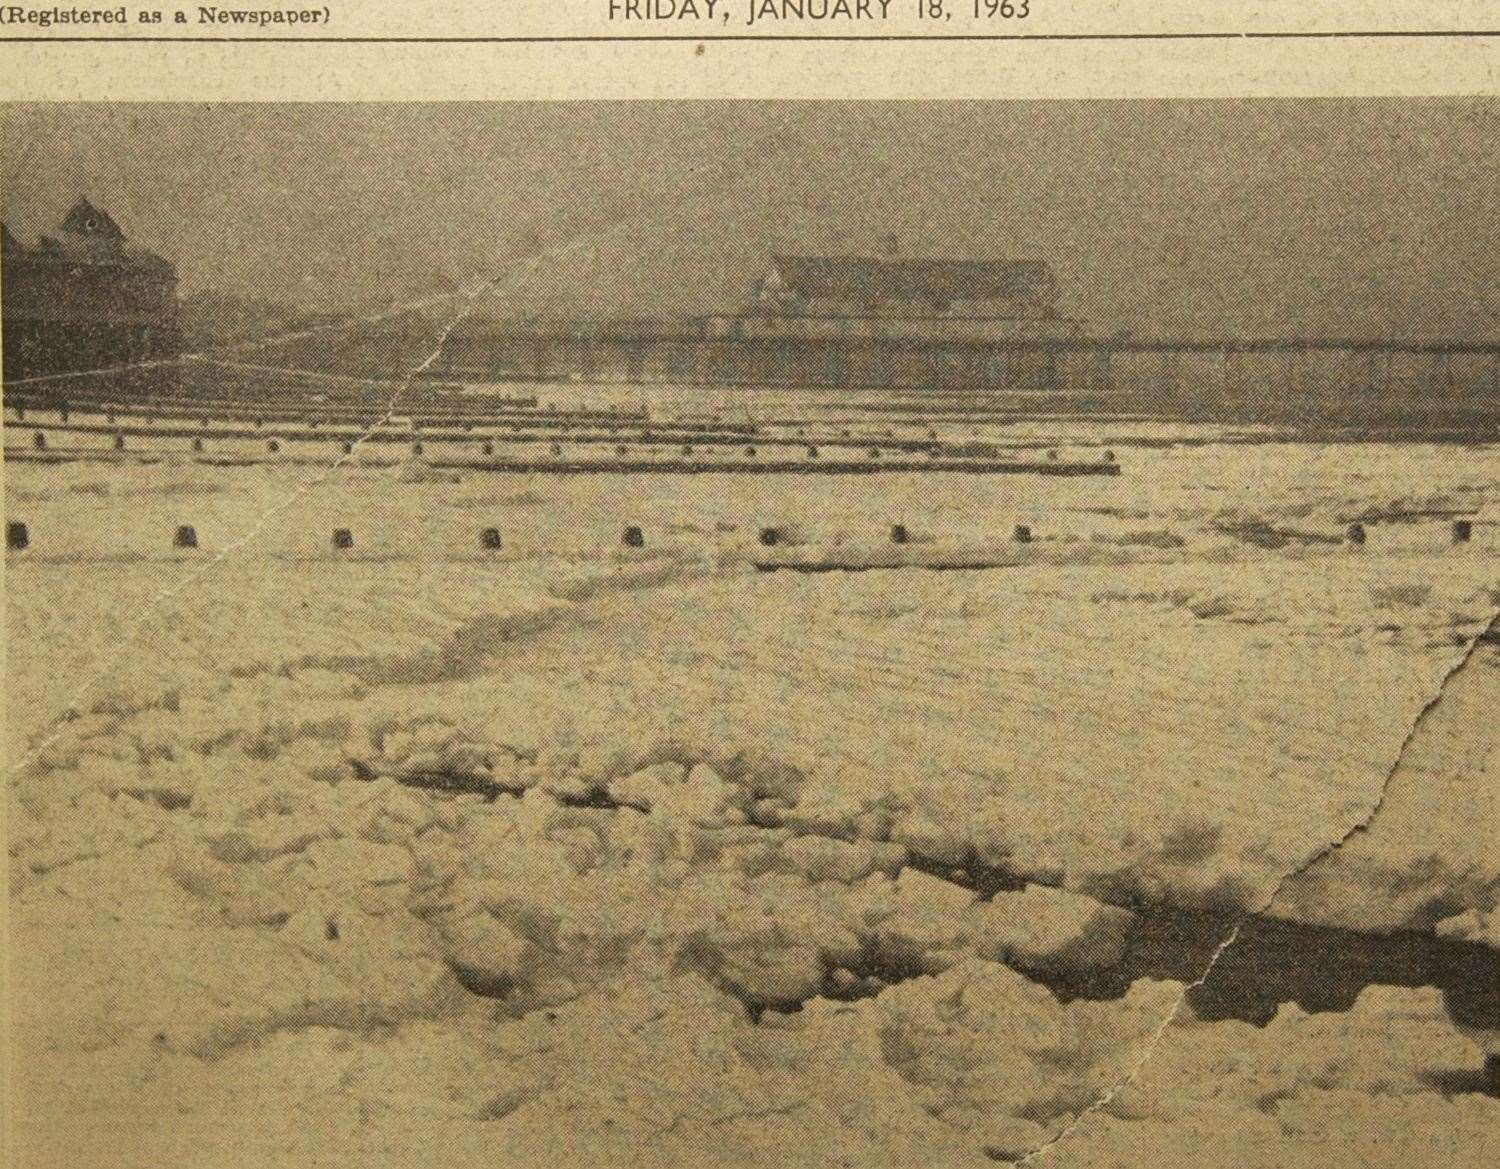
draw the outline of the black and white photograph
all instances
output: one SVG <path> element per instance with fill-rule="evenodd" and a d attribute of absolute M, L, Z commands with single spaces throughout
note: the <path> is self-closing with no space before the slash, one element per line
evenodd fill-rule
<path fill-rule="evenodd" d="M 1031 1166 L 1041 1169 L 1476 1169 L 1500 1159 L 1500 101 L 1486 96 L 1191 99 L 1 103 L 6 821 L 12 1154 L 18 1166 L 348 1169 Z"/>

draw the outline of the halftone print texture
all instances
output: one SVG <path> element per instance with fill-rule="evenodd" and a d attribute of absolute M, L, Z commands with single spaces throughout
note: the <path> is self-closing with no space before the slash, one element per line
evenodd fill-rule
<path fill-rule="evenodd" d="M 16 1153 L 21 1164 L 83 1166 L 982 1166 L 1477 1166 L 1500 1161 L 1500 653 L 1500 227 L 1495 100 L 651 102 L 2 106 L 7 775 Z"/>

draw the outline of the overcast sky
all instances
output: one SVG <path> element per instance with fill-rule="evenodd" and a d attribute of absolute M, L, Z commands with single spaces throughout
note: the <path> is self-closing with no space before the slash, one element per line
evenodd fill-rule
<path fill-rule="evenodd" d="M 610 316 L 709 311 L 741 300 L 773 251 L 877 252 L 892 233 L 908 255 L 1044 258 L 1060 272 L 1065 309 L 1102 330 L 1249 334 L 1293 331 L 1459 337 L 1500 336 L 1499 101 L 1301 101 L 1290 102 L 892 103 L 668 103 L 5 107 L 4 112 L 4 218 L 25 239 L 52 228 L 80 192 L 109 210 L 132 238 L 177 263 L 184 291 L 213 288 L 322 308 L 383 303 L 475 275 L 506 275 L 507 289 L 485 304 L 486 313 Z"/>

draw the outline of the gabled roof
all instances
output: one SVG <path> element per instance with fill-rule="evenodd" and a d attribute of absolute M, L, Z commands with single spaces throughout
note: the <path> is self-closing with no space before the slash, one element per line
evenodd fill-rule
<path fill-rule="evenodd" d="M 775 256 L 774 265 L 787 288 L 805 299 L 849 298 L 869 302 L 881 300 L 923 300 L 942 302 L 1032 298 L 1049 292 L 1054 283 L 1050 268 L 1044 262 L 1031 260 L 980 261 L 974 260 L 910 259 L 885 260 L 852 256 Z"/>
<path fill-rule="evenodd" d="M 86 197 L 81 197 L 61 222 L 59 230 L 68 234 L 92 239 L 124 242 L 124 233 L 107 213 L 94 207 Z"/>
<path fill-rule="evenodd" d="M 39 236 L 35 246 L 28 246 L 7 229 L 4 233 L 4 252 L 18 262 L 24 259 L 27 263 L 110 266 L 150 270 L 163 275 L 173 275 L 176 269 L 171 262 L 148 250 L 129 243 L 120 227 L 109 214 L 97 208 L 85 197 L 77 201 L 60 224 L 57 236 Z"/>

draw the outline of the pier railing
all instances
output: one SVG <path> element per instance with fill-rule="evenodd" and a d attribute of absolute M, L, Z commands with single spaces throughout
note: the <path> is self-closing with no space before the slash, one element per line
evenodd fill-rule
<path fill-rule="evenodd" d="M 890 391 L 896 404 L 1006 405 L 1014 409 L 1101 411 L 1143 412 L 1160 415 L 1284 419 L 1307 417 L 1436 413 L 1500 419 L 1500 340 L 1406 340 L 1324 336 L 1176 338 L 1066 336 L 923 340 L 861 336 L 703 336 L 689 329 L 596 328 L 593 332 L 520 325 L 451 339 L 429 371 L 433 377 L 475 382 L 611 382 L 633 384 L 794 387 Z"/>
<path fill-rule="evenodd" d="M 1096 337 L 1066 332 L 963 339 L 854 334 L 710 336 L 684 323 L 557 324 L 517 322 L 450 336 L 417 379 L 401 387 L 402 408 L 439 420 L 491 419 L 536 406 L 536 393 L 520 386 L 575 384 L 836 390 L 857 392 L 868 410 L 956 419 L 1066 413 L 1356 425 L 1384 421 L 1453 426 L 1500 423 L 1500 340 L 1381 339 L 1329 336 L 1251 337 Z M 343 351 L 298 353 L 298 369 L 182 358 L 173 378 L 158 382 L 150 369 L 6 385 L 6 400 L 36 406 L 73 399 L 167 412 L 189 402 L 226 417 L 251 418 L 279 411 L 353 419 L 387 410 L 400 369 L 394 365 L 382 379 L 363 357 L 346 369 Z M 474 393 L 474 385 L 513 386 L 516 392 Z"/>

